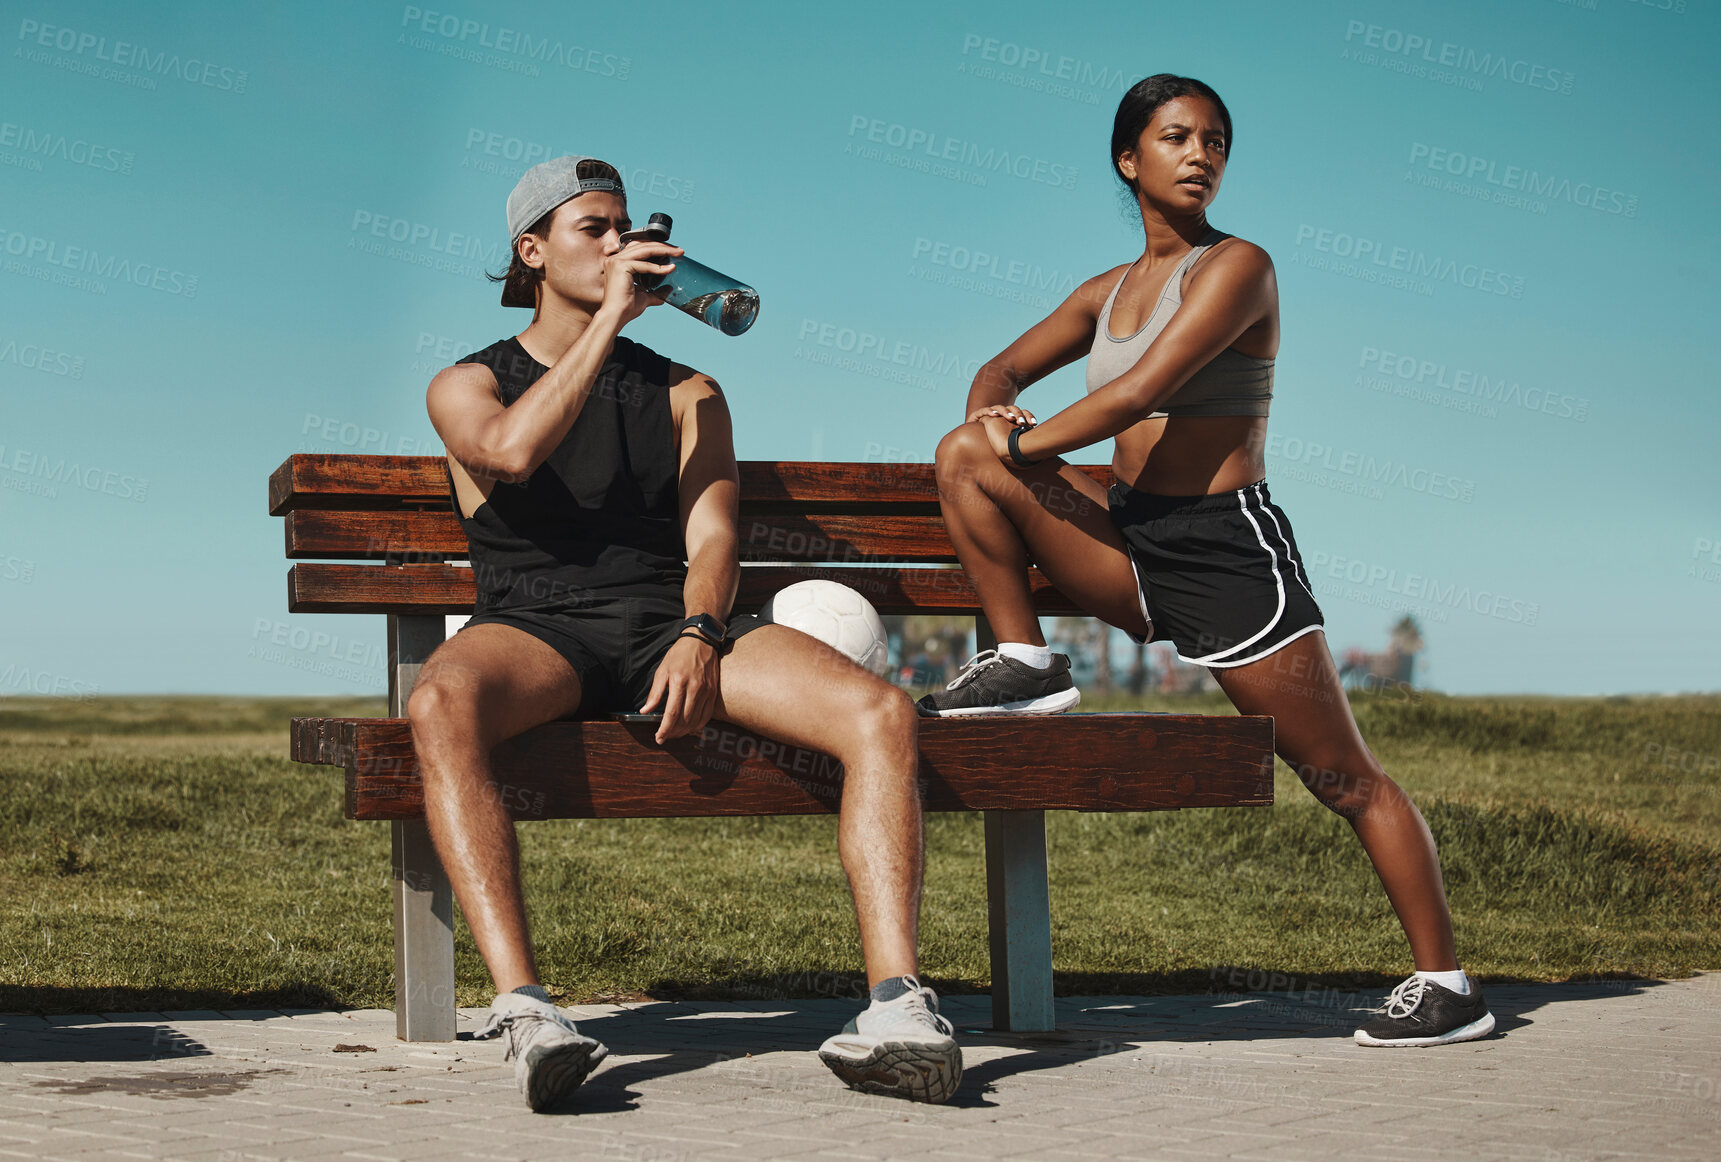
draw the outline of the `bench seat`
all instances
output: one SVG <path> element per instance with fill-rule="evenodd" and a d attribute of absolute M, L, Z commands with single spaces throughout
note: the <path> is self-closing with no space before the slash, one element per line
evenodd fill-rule
<path fill-rule="evenodd" d="M 1271 804 L 1272 800 L 1272 720 L 1263 716 L 1075 714 L 1035 718 L 921 719 L 920 776 L 926 811 L 1026 810 L 1130 811 Z M 841 763 L 819 752 L 774 742 L 726 723 L 711 722 L 701 736 L 685 736 L 657 746 L 646 724 L 605 721 L 565 721 L 546 724 L 498 746 L 491 756 L 496 779 L 509 787 L 516 819 L 681 817 L 815 814 L 836 812 L 842 784 Z M 299 718 L 292 725 L 292 759 L 345 770 L 347 818 L 358 820 L 422 819 L 422 790 L 407 720 L 400 718 Z"/>

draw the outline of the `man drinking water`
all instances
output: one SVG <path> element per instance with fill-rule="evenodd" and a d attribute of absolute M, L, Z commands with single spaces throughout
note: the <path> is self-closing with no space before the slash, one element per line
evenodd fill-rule
<path fill-rule="evenodd" d="M 533 957 L 521 887 L 518 841 L 489 764 L 491 747 L 545 721 L 626 711 L 661 711 L 656 742 L 700 731 L 712 718 L 837 757 L 844 767 L 837 848 L 851 888 L 871 992 L 870 1006 L 819 1050 L 825 1063 L 853 1087 L 927 1101 L 947 1101 L 961 1077 L 961 1054 L 933 993 L 916 978 L 923 841 L 914 709 L 904 694 L 801 631 L 729 614 L 738 583 L 737 472 L 725 395 L 710 378 L 620 334 L 659 299 L 636 287 L 636 276 L 669 273 L 680 247 L 619 237 L 631 227 L 620 174 L 604 162 L 570 155 L 529 169 L 507 200 L 512 253 L 501 302 L 535 308 L 531 325 L 437 373 L 427 391 L 428 414 L 446 446 L 451 497 L 467 539 L 478 594 L 473 618 L 426 661 L 408 703 L 430 835 L 498 992 L 482 1036 L 505 1036 L 522 1092 L 535 1111 L 570 1094 L 608 1052 L 549 1001 Z"/>

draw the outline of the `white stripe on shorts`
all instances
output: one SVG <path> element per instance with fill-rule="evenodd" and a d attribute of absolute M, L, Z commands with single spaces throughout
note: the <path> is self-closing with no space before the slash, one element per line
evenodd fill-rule
<path fill-rule="evenodd" d="M 1324 628 L 1320 625 L 1312 624 L 1276 642 L 1271 646 L 1245 658 L 1205 663 L 1210 668 L 1232 668 L 1252 663 L 1270 655 L 1291 642 L 1309 633 Z"/>
<path fill-rule="evenodd" d="M 1277 569 L 1277 553 L 1267 542 L 1258 523 L 1248 511 L 1246 489 L 1239 489 L 1236 493 L 1242 513 L 1249 522 L 1261 546 L 1268 554 L 1277 592 L 1278 607 L 1275 613 L 1264 628 L 1249 638 L 1235 645 L 1198 658 L 1186 658 L 1182 660 L 1192 664 L 1222 666 L 1236 665 L 1241 663 L 1221 661 L 1225 655 L 1235 653 L 1256 643 L 1272 631 L 1276 627 L 1286 608 L 1286 596 L 1283 580 Z"/>
<path fill-rule="evenodd" d="M 1133 554 L 1126 544 L 1124 553 L 1131 566 L 1136 585 L 1139 607 L 1147 629 L 1147 636 L 1140 638 L 1126 630 L 1126 635 L 1139 645 L 1146 644 L 1154 638 L 1154 621 L 1146 605 L 1145 587 Z"/>
<path fill-rule="evenodd" d="M 1287 560 L 1292 564 L 1295 576 L 1313 601 L 1314 596 L 1305 574 L 1301 571 L 1301 563 L 1292 552 L 1290 543 L 1266 502 L 1262 499 L 1263 510 L 1273 524 L 1277 536 L 1284 547 Z M 1252 486 L 1259 490 L 1260 484 Z M 1261 500 L 1258 490 L 1257 497 Z"/>

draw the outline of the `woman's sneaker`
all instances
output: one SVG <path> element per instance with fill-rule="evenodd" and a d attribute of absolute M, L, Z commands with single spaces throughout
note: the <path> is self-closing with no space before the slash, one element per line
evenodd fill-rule
<path fill-rule="evenodd" d="M 1472 978 L 1469 994 L 1460 994 L 1419 976 L 1412 976 L 1394 989 L 1383 1008 L 1383 1014 L 1355 1031 L 1355 1041 L 1360 1045 L 1420 1047 L 1452 1043 L 1482 1038 L 1494 1030 L 1495 1022 L 1485 1003 L 1479 986 Z"/>
<path fill-rule="evenodd" d="M 546 1110 L 571 1094 L 607 1055 L 607 1048 L 595 1039 L 579 1033 L 573 1021 L 555 1005 L 513 992 L 496 996 L 487 1024 L 473 1035 L 477 1040 L 506 1036 L 507 1044 L 504 1060 L 513 1059 L 518 1087 L 533 1111 Z"/>
<path fill-rule="evenodd" d="M 1068 655 L 1054 653 L 1049 667 L 1038 669 L 989 649 L 971 658 L 944 690 L 925 695 L 916 705 L 921 715 L 944 717 L 1008 714 L 1051 714 L 1065 712 L 1080 703 L 1080 692 L 1073 686 Z"/>
<path fill-rule="evenodd" d="M 962 1056 L 949 1021 L 937 1013 L 937 995 L 911 975 L 900 978 L 908 991 L 891 1001 L 874 1001 L 839 1033 L 826 1040 L 818 1050 L 822 1061 L 853 1089 L 933 1103 L 944 1103 L 955 1093 L 963 1072 Z"/>

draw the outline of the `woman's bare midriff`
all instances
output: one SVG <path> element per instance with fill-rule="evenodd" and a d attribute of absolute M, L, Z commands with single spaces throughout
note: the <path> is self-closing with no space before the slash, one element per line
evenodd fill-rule
<path fill-rule="evenodd" d="M 1265 476 L 1264 458 L 1267 418 L 1250 416 L 1218 416 L 1214 417 L 1177 417 L 1144 420 L 1117 436 L 1112 468 L 1119 481 L 1140 491 L 1165 495 L 1188 496 L 1233 491 L 1261 480 Z"/>

